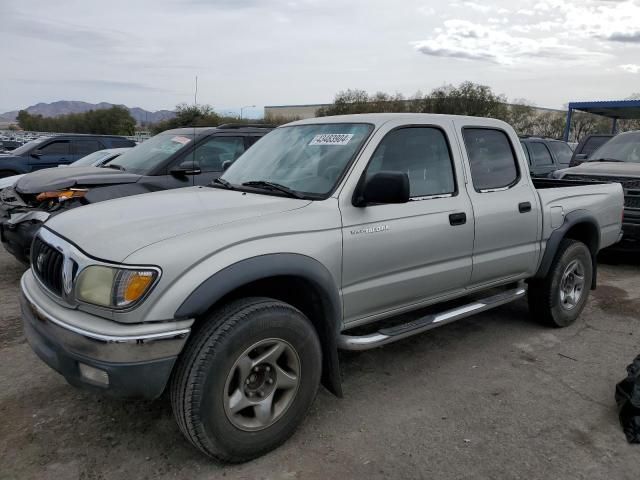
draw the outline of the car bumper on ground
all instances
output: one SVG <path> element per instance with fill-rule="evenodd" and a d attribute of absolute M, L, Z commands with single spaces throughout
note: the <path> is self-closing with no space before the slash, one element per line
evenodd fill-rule
<path fill-rule="evenodd" d="M 47 306 L 47 302 L 53 302 L 35 281 L 31 271 L 27 271 L 22 278 L 21 306 L 25 337 L 34 351 L 45 363 L 58 372 L 72 385 L 102 392 L 115 396 L 153 399 L 161 395 L 169 379 L 173 366 L 189 335 L 191 329 L 172 325 L 168 330 L 141 334 L 138 325 L 118 325 L 118 334 L 91 331 L 78 325 L 78 315 L 96 318 L 90 315 L 73 311 L 75 316 L 73 324 L 67 321 L 59 315 L 55 316 Z"/>
<path fill-rule="evenodd" d="M 44 223 L 35 219 L 20 223 L 12 223 L 5 221 L 0 222 L 0 239 L 5 249 L 20 261 L 25 264 L 29 264 L 29 253 L 31 244 L 36 233 L 42 225 Z"/>

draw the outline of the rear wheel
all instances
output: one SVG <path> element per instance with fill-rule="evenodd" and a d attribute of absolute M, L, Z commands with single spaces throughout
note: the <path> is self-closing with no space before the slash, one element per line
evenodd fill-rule
<path fill-rule="evenodd" d="M 593 269 L 591 254 L 586 245 L 576 240 L 564 239 L 560 246 L 546 278 L 533 281 L 529 284 L 528 298 L 530 311 L 534 317 L 546 324 L 557 327 L 564 327 L 573 323 L 581 313 L 587 301 L 592 281 Z"/>
<path fill-rule="evenodd" d="M 313 325 L 300 311 L 285 303 L 266 298 L 249 298 L 233 302 L 211 315 L 204 326 L 195 334 L 176 368 L 171 384 L 171 398 L 173 410 L 181 430 L 188 440 L 203 452 L 217 460 L 231 463 L 246 461 L 261 455 L 277 447 L 290 437 L 306 415 L 315 397 L 320 379 L 322 358 L 320 344 Z"/>

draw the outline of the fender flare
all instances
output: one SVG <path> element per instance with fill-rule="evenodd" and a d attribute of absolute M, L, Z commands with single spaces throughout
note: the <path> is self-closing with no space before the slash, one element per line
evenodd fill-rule
<path fill-rule="evenodd" d="M 289 253 L 278 253 L 258 256 L 242 260 L 219 271 L 201 283 L 183 302 L 173 315 L 175 319 L 195 318 L 204 314 L 223 297 L 234 290 L 255 281 L 278 276 L 293 276 L 303 278 L 312 284 L 315 290 L 319 294 L 323 312 L 324 321 L 314 325 L 321 340 L 323 352 L 323 383 L 328 390 L 341 398 L 342 392 L 337 343 L 337 337 L 341 329 L 342 321 L 342 305 L 339 289 L 333 277 L 326 267 L 318 261 L 305 255 Z"/>
<path fill-rule="evenodd" d="M 552 232 L 546 244 L 545 252 L 534 278 L 539 279 L 546 277 L 557 254 L 560 245 L 563 239 L 565 239 L 570 229 L 579 224 L 586 224 L 593 228 L 597 234 L 595 236 L 595 243 L 593 246 L 587 245 L 590 249 L 592 258 L 593 274 L 591 288 L 595 290 L 597 283 L 597 255 L 600 249 L 600 229 L 598 221 L 592 213 L 587 210 L 579 209 L 566 214 L 563 224 Z"/>

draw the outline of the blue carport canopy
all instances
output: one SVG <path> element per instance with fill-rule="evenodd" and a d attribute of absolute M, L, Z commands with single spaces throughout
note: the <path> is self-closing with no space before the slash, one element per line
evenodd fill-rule
<path fill-rule="evenodd" d="M 572 117 L 574 110 L 590 113 L 606 117 L 612 119 L 612 133 L 616 134 L 617 122 L 618 119 L 640 119 L 640 100 L 621 100 L 619 101 L 603 101 L 581 102 L 573 102 L 569 103 L 566 124 L 564 134 L 564 140 L 568 142 Z"/>

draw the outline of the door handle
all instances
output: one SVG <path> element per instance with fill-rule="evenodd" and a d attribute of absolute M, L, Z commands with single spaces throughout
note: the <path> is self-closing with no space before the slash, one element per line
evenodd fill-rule
<path fill-rule="evenodd" d="M 449 219 L 450 225 L 455 226 L 462 225 L 466 223 L 466 213 L 463 212 L 459 213 L 450 214 Z"/>
<path fill-rule="evenodd" d="M 532 207 L 530 202 L 522 202 L 518 204 L 519 210 L 520 213 L 525 213 L 531 211 Z"/>

